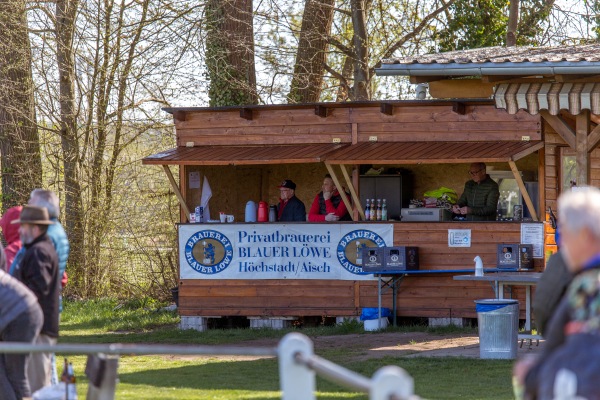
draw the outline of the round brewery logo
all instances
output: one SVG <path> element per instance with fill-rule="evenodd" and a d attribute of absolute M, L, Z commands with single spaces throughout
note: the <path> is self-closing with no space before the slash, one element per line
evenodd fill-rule
<path fill-rule="evenodd" d="M 337 247 L 337 258 L 342 266 L 351 273 L 361 275 L 366 274 L 362 269 L 363 260 L 362 259 L 363 248 L 372 247 L 385 247 L 386 245 L 384 240 L 376 233 L 369 230 L 360 229 L 360 230 L 351 231 L 342 237 Z"/>
<path fill-rule="evenodd" d="M 231 241 L 222 233 L 212 230 L 205 230 L 194 233 L 187 241 L 185 245 L 185 258 L 188 264 L 196 271 L 203 274 L 215 274 L 220 272 L 227 268 L 231 262 L 233 254 L 233 249 Z"/>

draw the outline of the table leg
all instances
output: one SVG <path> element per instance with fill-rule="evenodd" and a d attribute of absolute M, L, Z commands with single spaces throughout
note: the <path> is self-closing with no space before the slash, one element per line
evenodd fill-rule
<path fill-rule="evenodd" d="M 380 275 L 378 279 L 378 328 L 381 329 L 381 317 L 382 297 L 382 276 Z"/>
<path fill-rule="evenodd" d="M 497 299 L 504 299 L 504 283 L 500 282 L 498 282 L 498 288 Z"/>
<path fill-rule="evenodd" d="M 526 315 L 525 330 L 529 332 L 531 331 L 531 287 L 530 285 L 526 285 Z"/>
<path fill-rule="evenodd" d="M 399 277 L 398 279 L 393 281 L 392 291 L 393 295 L 392 303 L 393 321 L 393 327 L 397 326 L 397 290 L 397 285 L 401 282 L 402 278 L 403 277 Z"/>

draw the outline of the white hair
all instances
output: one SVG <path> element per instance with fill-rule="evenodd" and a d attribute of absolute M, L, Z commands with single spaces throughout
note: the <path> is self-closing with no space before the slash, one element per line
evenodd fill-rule
<path fill-rule="evenodd" d="M 40 189 L 34 189 L 30 195 L 29 205 L 47 208 L 48 212 L 50 218 L 59 218 L 60 212 L 60 207 L 59 200 L 57 196 L 54 192 L 50 190 Z"/>
<path fill-rule="evenodd" d="M 596 238 L 600 241 L 600 189 L 593 187 L 585 187 L 585 189 L 578 187 L 578 191 L 573 191 L 567 192 L 561 195 L 558 200 L 558 211 L 560 224 L 564 226 L 569 230 L 573 232 L 577 232 L 585 228 Z"/>

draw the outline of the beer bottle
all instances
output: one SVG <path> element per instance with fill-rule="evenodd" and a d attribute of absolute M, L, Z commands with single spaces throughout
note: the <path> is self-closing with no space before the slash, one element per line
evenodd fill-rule
<path fill-rule="evenodd" d="M 377 199 L 376 214 L 376 219 L 377 221 L 381 221 L 382 219 L 382 213 L 381 200 L 379 199 Z"/>
<path fill-rule="evenodd" d="M 371 199 L 370 217 L 371 222 L 376 220 L 376 206 L 375 199 Z"/>
<path fill-rule="evenodd" d="M 68 374 L 68 361 L 66 357 L 65 356 L 64 361 L 63 370 L 61 376 L 60 381 L 65 383 L 68 382 L 69 379 Z"/>
<path fill-rule="evenodd" d="M 370 220 L 370 204 L 369 199 L 366 200 L 365 215 L 365 220 Z"/>

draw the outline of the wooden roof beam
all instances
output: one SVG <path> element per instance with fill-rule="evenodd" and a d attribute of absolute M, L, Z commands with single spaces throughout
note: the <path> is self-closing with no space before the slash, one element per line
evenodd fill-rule
<path fill-rule="evenodd" d="M 352 205 L 349 200 L 347 195 L 343 189 L 342 189 L 343 187 L 340 183 L 340 182 L 333 168 L 330 164 L 326 163 L 325 164 L 325 165 L 328 171 L 331 176 L 334 183 L 337 188 L 341 188 L 342 190 L 338 190 L 343 202 L 345 205 L 348 211 L 352 210 Z M 352 215 L 353 220 L 354 219 L 354 215 Z M 364 219 L 364 214 L 363 217 Z"/>
<path fill-rule="evenodd" d="M 531 215 L 533 221 L 539 221 L 537 214 L 530 196 L 523 181 L 522 177 L 514 161 L 511 160 L 508 162 L 512 172 L 518 185 L 526 205 Z"/>
<path fill-rule="evenodd" d="M 588 152 L 590 152 L 594 150 L 600 142 L 600 125 L 597 125 L 590 133 L 588 137 Z"/>
<path fill-rule="evenodd" d="M 247 120 L 253 120 L 253 110 L 250 108 L 241 108 L 240 111 L 240 117 Z"/>
<path fill-rule="evenodd" d="M 328 114 L 328 108 L 322 105 L 316 105 L 314 110 L 315 114 L 316 115 L 322 118 L 327 118 Z"/>
<path fill-rule="evenodd" d="M 462 102 L 458 102 L 458 101 L 452 103 L 452 111 L 460 115 L 465 115 L 466 113 L 466 105 Z"/>
<path fill-rule="evenodd" d="M 173 116 L 175 120 L 181 122 L 185 122 L 186 120 L 187 113 L 184 111 L 178 110 L 173 113 Z"/>
<path fill-rule="evenodd" d="M 575 133 L 571 128 L 561 117 L 552 115 L 546 110 L 540 110 L 540 114 L 544 119 L 561 137 L 572 149 L 576 150 L 576 137 Z"/>
<path fill-rule="evenodd" d="M 444 80 L 449 78 L 446 76 L 410 76 L 409 80 L 411 84 L 417 84 L 426 83 L 434 81 Z"/>
<path fill-rule="evenodd" d="M 393 105 L 389 103 L 381 103 L 380 106 L 380 110 L 383 114 L 391 116 L 393 115 Z"/>

